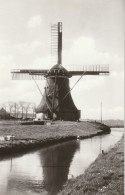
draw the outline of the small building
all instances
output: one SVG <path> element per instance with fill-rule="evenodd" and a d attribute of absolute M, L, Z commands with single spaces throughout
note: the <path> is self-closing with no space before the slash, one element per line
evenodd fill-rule
<path fill-rule="evenodd" d="M 3 108 L 1 108 L 0 111 L 0 119 L 10 119 L 11 118 L 9 113 Z"/>

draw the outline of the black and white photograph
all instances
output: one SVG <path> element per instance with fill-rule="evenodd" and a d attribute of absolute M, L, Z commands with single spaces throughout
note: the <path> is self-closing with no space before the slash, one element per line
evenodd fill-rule
<path fill-rule="evenodd" d="M 0 195 L 110 195 L 124 195 L 124 0 L 0 0 Z"/>

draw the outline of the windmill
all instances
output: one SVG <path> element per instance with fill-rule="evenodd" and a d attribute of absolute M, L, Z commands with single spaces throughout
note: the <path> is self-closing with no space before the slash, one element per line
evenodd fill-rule
<path fill-rule="evenodd" d="M 73 70 L 69 71 L 65 69 L 62 65 L 62 24 L 63 23 L 59 22 L 57 24 L 51 25 L 52 40 L 51 41 L 52 47 L 52 51 L 55 51 L 57 55 L 57 64 L 55 65 L 50 69 L 26 69 L 14 70 L 10 73 L 12 73 L 12 79 L 31 79 L 31 77 L 34 81 L 38 79 L 46 79 L 46 84 L 44 94 L 42 94 L 42 99 L 39 105 L 36 109 L 36 113 L 43 113 L 44 119 L 50 119 L 65 120 L 74 121 L 79 120 L 80 116 L 80 110 L 77 109 L 74 103 L 70 92 L 78 82 L 85 75 L 107 75 L 109 74 L 109 70 L 108 66 L 94 65 L 89 67 L 85 66 L 82 67 L 82 70 Z M 69 78 L 70 78 L 74 76 L 80 76 L 80 77 L 72 88 L 70 90 L 69 83 Z"/>

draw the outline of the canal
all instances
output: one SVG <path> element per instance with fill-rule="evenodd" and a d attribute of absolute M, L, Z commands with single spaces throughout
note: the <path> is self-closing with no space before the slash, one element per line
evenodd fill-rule
<path fill-rule="evenodd" d="M 123 128 L 112 128 L 110 134 L 95 137 L 83 140 L 74 140 L 40 149 L 36 151 L 25 154 L 18 157 L 13 157 L 0 161 L 0 195 L 41 195 L 54 195 L 61 189 L 64 184 L 68 179 L 73 178 L 79 175 L 84 173 L 84 172 L 93 161 L 97 158 L 99 154 L 102 150 L 106 151 L 113 147 L 116 142 L 122 137 L 123 133 Z"/>

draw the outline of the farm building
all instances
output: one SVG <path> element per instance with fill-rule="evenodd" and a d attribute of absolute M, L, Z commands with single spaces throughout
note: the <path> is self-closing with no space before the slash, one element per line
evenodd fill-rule
<path fill-rule="evenodd" d="M 1 108 L 0 111 L 0 119 L 10 119 L 10 114 L 3 108 Z"/>

